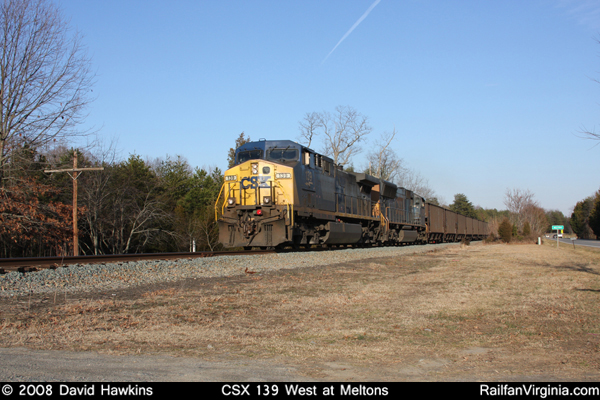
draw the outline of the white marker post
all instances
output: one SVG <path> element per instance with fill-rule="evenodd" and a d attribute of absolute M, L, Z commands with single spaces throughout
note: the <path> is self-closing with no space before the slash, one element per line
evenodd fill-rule
<path fill-rule="evenodd" d="M 557 238 L 557 249 L 559 246 L 559 237 L 558 235 L 560 230 L 564 230 L 564 226 L 562 225 L 552 225 L 552 229 L 553 231 L 556 230 L 557 232 L 556 236 Z"/>

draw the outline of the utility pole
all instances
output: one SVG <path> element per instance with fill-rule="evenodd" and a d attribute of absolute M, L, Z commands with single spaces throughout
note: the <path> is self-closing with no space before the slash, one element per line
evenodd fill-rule
<path fill-rule="evenodd" d="M 72 169 L 48 170 L 43 171 L 47 173 L 51 173 L 66 172 L 72 178 L 73 182 L 73 256 L 79 256 L 78 247 L 78 240 L 77 201 L 78 191 L 77 179 L 82 171 L 99 170 L 105 170 L 102 167 L 98 168 L 78 168 L 77 163 L 77 150 L 74 150 L 73 167 Z"/>

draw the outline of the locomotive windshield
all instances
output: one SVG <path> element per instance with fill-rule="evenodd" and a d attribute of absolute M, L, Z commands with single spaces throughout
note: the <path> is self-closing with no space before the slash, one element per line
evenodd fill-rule
<path fill-rule="evenodd" d="M 285 148 L 274 148 L 269 150 L 267 155 L 268 159 L 276 161 L 298 161 L 298 154 L 299 154 L 297 149 Z"/>
<path fill-rule="evenodd" d="M 250 150 L 248 151 L 240 151 L 237 156 L 237 162 L 240 163 L 246 162 L 246 161 L 254 159 L 262 159 L 263 155 L 262 150 Z"/>

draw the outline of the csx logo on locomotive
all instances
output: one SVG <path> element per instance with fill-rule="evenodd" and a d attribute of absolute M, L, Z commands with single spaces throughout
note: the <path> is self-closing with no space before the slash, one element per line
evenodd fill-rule
<path fill-rule="evenodd" d="M 241 189 L 245 189 L 269 188 L 268 181 L 270 177 L 268 176 L 254 176 L 250 177 L 245 177 L 241 179 Z"/>

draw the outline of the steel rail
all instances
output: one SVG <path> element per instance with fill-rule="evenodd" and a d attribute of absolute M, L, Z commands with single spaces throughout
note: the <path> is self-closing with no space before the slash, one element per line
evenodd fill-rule
<path fill-rule="evenodd" d="M 163 260 L 186 259 L 200 258 L 233 255 L 257 255 L 262 254 L 275 253 L 274 250 L 257 250 L 253 251 L 234 251 L 200 252 L 154 253 L 130 254 L 108 255 L 85 255 L 81 256 L 49 257 L 6 258 L 0 258 L 0 273 L 5 273 L 11 271 L 30 272 L 48 268 L 55 268 L 79 264 L 91 264 L 121 262 L 130 262 L 146 260 Z"/>
<path fill-rule="evenodd" d="M 33 272 L 44 269 L 55 269 L 61 267 L 67 267 L 71 265 L 84 264 L 92 264 L 122 262 L 133 262 L 137 261 L 190 259 L 234 255 L 257 255 L 278 253 L 299 252 L 312 252 L 341 250 L 357 247 L 352 245 L 332 245 L 306 248 L 290 248 L 263 250 L 223 251 L 193 252 L 151 253 L 137 253 L 113 255 L 94 255 L 39 257 L 7 258 L 0 258 L 0 275 L 11 271 L 28 272 Z M 376 248 L 382 245 L 374 245 L 367 248 Z M 408 243 L 398 245 L 408 245 Z"/>

